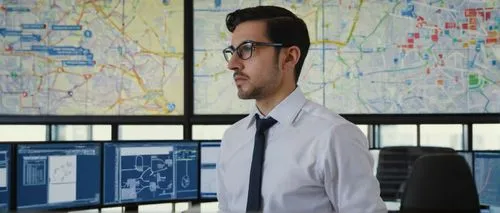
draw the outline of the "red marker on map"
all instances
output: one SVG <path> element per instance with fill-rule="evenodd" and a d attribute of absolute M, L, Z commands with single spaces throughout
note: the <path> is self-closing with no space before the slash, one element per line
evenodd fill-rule
<path fill-rule="evenodd" d="M 83 77 L 87 80 L 91 78 L 93 76 L 90 74 L 84 74 Z"/>
<path fill-rule="evenodd" d="M 27 92 L 23 92 L 22 95 L 23 97 L 27 97 L 28 95 L 28 93 Z"/>

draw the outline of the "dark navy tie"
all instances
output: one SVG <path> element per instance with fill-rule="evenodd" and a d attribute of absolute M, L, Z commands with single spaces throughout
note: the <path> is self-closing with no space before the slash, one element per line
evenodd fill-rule
<path fill-rule="evenodd" d="M 256 130 L 254 146 L 252 161 L 251 165 L 249 185 L 248 191 L 247 206 L 247 212 L 258 212 L 262 210 L 261 191 L 263 165 L 266 139 L 265 135 L 265 131 L 275 124 L 277 121 L 270 117 L 266 119 L 260 119 L 256 113 L 255 117 L 256 121 Z"/>

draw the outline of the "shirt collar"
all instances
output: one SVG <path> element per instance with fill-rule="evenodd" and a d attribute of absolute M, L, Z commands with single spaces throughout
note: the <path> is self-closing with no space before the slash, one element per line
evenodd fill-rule
<path fill-rule="evenodd" d="M 258 109 L 256 105 L 253 108 L 253 109 L 249 115 L 250 117 L 247 128 L 253 125 L 255 119 L 254 115 L 257 114 L 262 118 L 267 117 L 272 117 L 280 123 L 283 124 L 292 125 L 303 106 L 307 100 L 302 92 L 299 87 L 295 87 L 297 88 L 283 100 L 279 104 L 273 108 L 267 116 L 263 116 Z"/>

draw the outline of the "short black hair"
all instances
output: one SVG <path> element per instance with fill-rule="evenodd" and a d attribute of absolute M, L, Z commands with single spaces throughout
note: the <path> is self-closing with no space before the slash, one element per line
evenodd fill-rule
<path fill-rule="evenodd" d="M 261 20 L 266 22 L 267 30 L 267 36 L 271 42 L 277 43 L 281 43 L 285 46 L 298 46 L 301 54 L 295 68 L 295 82 L 297 83 L 310 45 L 309 34 L 305 22 L 290 11 L 284 8 L 275 6 L 259 6 L 255 7 L 251 7 L 237 10 L 231 13 L 226 16 L 226 23 L 227 29 L 232 33 L 239 24 L 248 21 L 254 21 Z"/>

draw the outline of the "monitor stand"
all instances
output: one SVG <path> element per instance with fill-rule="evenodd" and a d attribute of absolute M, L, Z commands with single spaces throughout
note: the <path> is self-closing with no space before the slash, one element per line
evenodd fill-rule
<path fill-rule="evenodd" d="M 190 201 L 189 206 L 187 210 L 182 212 L 183 213 L 200 213 L 201 211 L 201 207 L 200 202 L 191 202 Z"/>
<path fill-rule="evenodd" d="M 125 207 L 125 212 L 128 213 L 137 213 L 138 211 L 138 205 L 128 205 L 126 206 Z"/>

